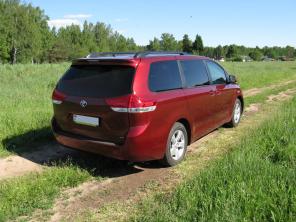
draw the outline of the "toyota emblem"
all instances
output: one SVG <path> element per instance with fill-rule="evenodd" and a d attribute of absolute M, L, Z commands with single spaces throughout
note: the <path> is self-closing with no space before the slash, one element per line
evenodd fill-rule
<path fill-rule="evenodd" d="M 80 103 L 81 107 L 83 107 L 83 108 L 87 106 L 87 102 L 85 100 L 81 100 Z"/>

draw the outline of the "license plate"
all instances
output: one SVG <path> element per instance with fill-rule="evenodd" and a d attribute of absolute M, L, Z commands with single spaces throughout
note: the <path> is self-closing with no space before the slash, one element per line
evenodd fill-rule
<path fill-rule="evenodd" d="M 74 114 L 73 117 L 73 121 L 78 124 L 86 125 L 91 126 L 99 126 L 99 118 L 86 116 L 80 115 L 78 115 Z"/>

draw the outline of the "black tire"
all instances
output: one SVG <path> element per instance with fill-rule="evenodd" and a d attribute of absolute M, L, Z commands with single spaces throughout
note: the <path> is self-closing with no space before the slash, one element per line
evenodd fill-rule
<path fill-rule="evenodd" d="M 237 127 L 240 121 L 242 114 L 242 104 L 240 100 L 241 99 L 236 99 L 235 103 L 234 103 L 232 115 L 231 121 L 226 124 L 226 126 L 231 127 Z M 240 114 L 238 118 L 237 119 L 236 113 L 236 109 L 238 105 L 240 108 Z"/>
<path fill-rule="evenodd" d="M 171 129 L 168 137 L 166 147 L 166 151 L 164 157 L 161 161 L 162 164 L 166 166 L 174 166 L 180 163 L 185 157 L 186 152 L 187 150 L 188 140 L 188 136 L 187 131 L 183 124 L 176 122 Z M 172 139 L 173 136 L 176 137 L 176 135 L 180 135 L 177 133 L 181 133 L 179 132 L 180 130 L 183 134 L 184 140 L 184 147 L 182 150 L 182 155 L 175 155 L 171 153 Z M 181 149 L 178 149 L 178 153 L 180 154 L 181 153 Z M 182 143 L 182 139 L 180 139 L 180 144 Z"/>

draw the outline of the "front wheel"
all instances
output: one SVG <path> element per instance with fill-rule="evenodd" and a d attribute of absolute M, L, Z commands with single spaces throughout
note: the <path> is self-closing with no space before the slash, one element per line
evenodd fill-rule
<path fill-rule="evenodd" d="M 238 99 L 236 99 L 235 103 L 233 108 L 232 117 L 231 121 L 228 123 L 226 124 L 231 127 L 235 127 L 238 126 L 239 123 L 241 118 L 242 112 L 242 105 L 240 100 Z"/>
<path fill-rule="evenodd" d="M 181 162 L 184 158 L 187 150 L 188 140 L 187 133 L 186 129 L 182 123 L 176 122 L 170 131 L 167 142 L 165 155 L 162 161 L 163 164 L 167 166 L 172 166 L 176 165 Z"/>

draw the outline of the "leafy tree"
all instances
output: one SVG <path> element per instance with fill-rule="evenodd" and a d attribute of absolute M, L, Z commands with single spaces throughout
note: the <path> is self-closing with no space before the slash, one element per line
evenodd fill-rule
<path fill-rule="evenodd" d="M 295 49 L 294 48 L 290 46 L 286 46 L 285 51 L 287 52 L 285 53 L 288 58 L 293 58 L 294 57 L 294 53 Z"/>
<path fill-rule="evenodd" d="M 184 41 L 181 40 L 177 41 L 177 49 L 175 50 L 179 51 L 183 51 L 183 42 Z M 189 53 L 191 53 L 190 51 Z"/>
<path fill-rule="evenodd" d="M 214 50 L 214 57 L 217 59 L 219 59 L 223 57 L 224 55 L 224 51 L 221 45 L 217 46 Z"/>
<path fill-rule="evenodd" d="M 267 57 L 275 59 L 277 56 L 278 58 L 277 52 L 274 48 L 270 48 L 266 46 L 262 49 L 262 51 L 264 56 L 268 56 Z"/>
<path fill-rule="evenodd" d="M 0 46 L 0 52 L 1 60 L 5 62 L 9 61 L 14 64 L 18 61 L 23 62 L 31 61 L 34 59 L 31 57 L 36 57 L 40 51 L 42 51 L 41 30 L 43 27 L 37 25 L 42 24 L 47 24 L 45 18 L 42 11 L 38 8 L 34 8 L 30 5 L 20 5 L 19 1 L 14 0 L 6 1 L 0 1 L 0 37 L 1 41 Z"/>
<path fill-rule="evenodd" d="M 242 62 L 243 61 L 242 57 L 238 56 L 235 57 L 231 60 L 234 62 Z"/>
<path fill-rule="evenodd" d="M 178 49 L 178 44 L 175 38 L 172 34 L 167 33 L 163 33 L 161 36 L 160 47 L 161 45 L 161 50 L 166 51 L 177 51 Z"/>
<path fill-rule="evenodd" d="M 183 37 L 182 44 L 182 51 L 187 52 L 192 52 L 192 41 L 190 40 L 188 35 L 186 33 Z"/>
<path fill-rule="evenodd" d="M 127 38 L 126 42 L 128 50 L 129 51 L 137 51 L 138 49 L 138 48 L 133 38 Z"/>
<path fill-rule="evenodd" d="M 249 53 L 249 55 L 252 59 L 256 61 L 260 61 L 262 57 L 262 53 L 257 49 Z"/>
<path fill-rule="evenodd" d="M 87 53 L 96 51 L 97 46 L 96 48 L 95 38 L 95 34 L 93 30 L 94 29 L 94 25 L 92 23 L 88 23 L 86 20 L 83 25 L 82 32 L 82 37 L 81 35 L 82 40 L 81 41 L 83 42 L 82 46 Z"/>
<path fill-rule="evenodd" d="M 8 60 L 13 64 L 17 62 L 31 62 L 38 61 L 43 54 L 46 48 L 46 44 L 44 36 L 49 33 L 49 29 L 47 23 L 48 18 L 40 8 L 35 8 L 28 4 L 22 4 L 17 0 L 4 0 L 0 2 L 0 17 L 1 21 L 0 30 L 0 38 L 2 43 L 0 47 L 2 60 Z"/>
<path fill-rule="evenodd" d="M 116 49 L 116 41 L 118 40 L 119 36 L 119 34 L 117 33 L 113 34 L 110 26 L 99 22 L 95 24 L 93 30 L 95 39 L 96 51 L 102 52 L 105 51 L 111 51 Z"/>
<path fill-rule="evenodd" d="M 48 52 L 47 57 L 47 61 L 51 63 L 61 62 L 64 61 L 69 60 L 69 49 L 67 43 L 64 42 L 59 40 L 56 40 L 53 44 L 51 48 Z"/>
<path fill-rule="evenodd" d="M 218 59 L 224 56 L 230 59 L 237 59 L 243 56 L 249 55 L 255 60 L 260 60 L 262 55 L 277 59 L 282 58 L 286 58 L 290 59 L 296 56 L 296 49 L 290 46 L 284 47 L 276 47 L 253 48 L 237 45 L 231 45 L 212 47 L 204 47 L 202 37 L 197 34 L 193 43 L 186 33 L 181 40 L 177 41 L 173 35 L 169 33 L 163 33 L 160 39 L 156 38 L 152 39 L 147 46 L 138 46 L 135 42 L 133 38 L 127 38 L 112 29 L 111 26 L 101 22 L 93 23 L 84 22 L 83 27 L 73 25 L 58 29 L 50 29 L 47 23 L 49 18 L 45 14 L 43 10 L 30 4 L 24 3 L 19 0 L 0 0 L 0 63 L 25 63 L 32 62 L 36 63 L 49 62 L 60 62 L 83 56 L 95 51 L 99 52 L 106 51 L 135 51 L 139 50 L 166 51 L 175 51 L 182 50 L 186 52 L 191 52 Z"/>
<path fill-rule="evenodd" d="M 227 58 L 230 58 L 237 57 L 237 53 L 238 55 L 237 51 L 237 47 L 234 45 L 230 45 L 228 48 L 226 55 Z"/>
<path fill-rule="evenodd" d="M 193 50 L 198 54 L 202 54 L 204 50 L 203 41 L 201 36 L 197 34 L 194 42 L 193 43 Z"/>
<path fill-rule="evenodd" d="M 208 57 L 213 58 L 215 57 L 214 53 L 215 49 L 212 47 L 204 47 L 203 54 L 203 55 Z"/>
<path fill-rule="evenodd" d="M 159 39 L 155 37 L 153 40 L 150 40 L 149 45 L 147 47 L 148 50 L 153 51 L 157 51 L 161 50 L 161 46 L 160 41 Z"/>
<path fill-rule="evenodd" d="M 116 46 L 115 50 L 112 51 L 119 51 L 121 52 L 128 51 L 127 44 L 127 42 L 124 36 L 117 33 L 115 34 L 116 40 Z"/>

